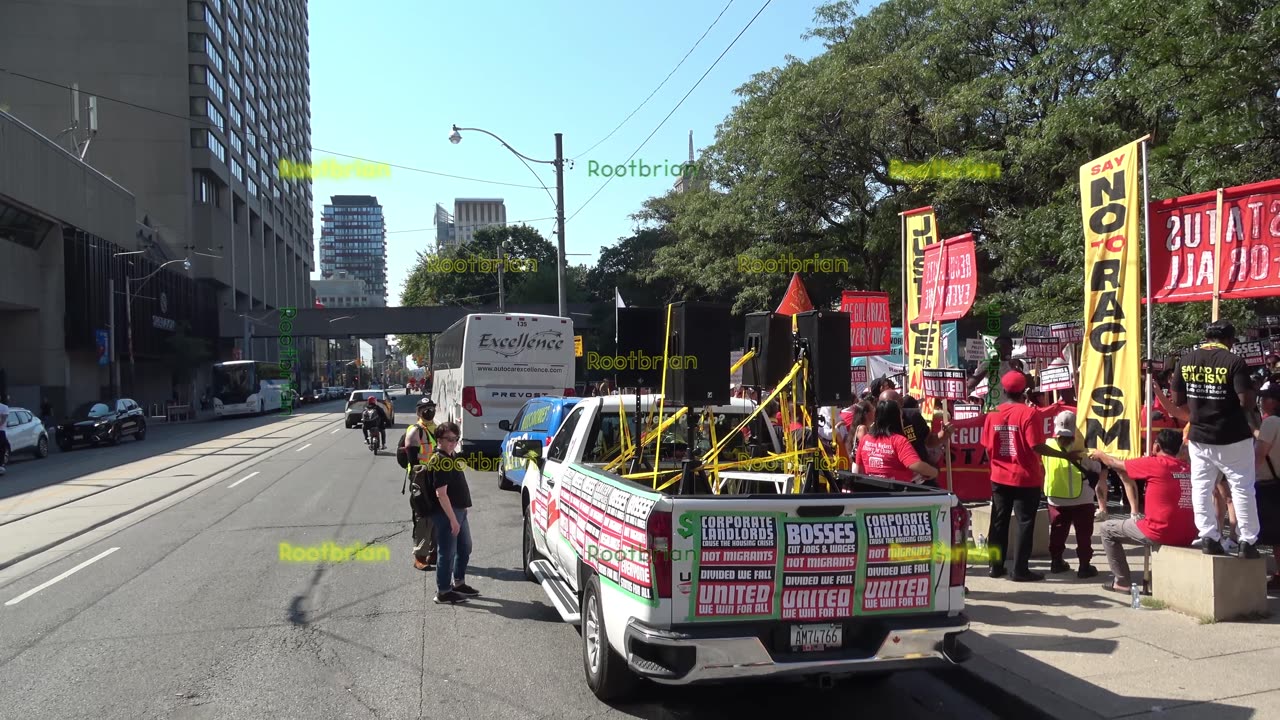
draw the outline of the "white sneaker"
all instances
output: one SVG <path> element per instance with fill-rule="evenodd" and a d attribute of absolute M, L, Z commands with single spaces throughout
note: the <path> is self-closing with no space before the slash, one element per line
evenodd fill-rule
<path fill-rule="evenodd" d="M 1221 541 L 1221 544 L 1225 552 L 1230 555 L 1234 555 L 1237 554 L 1239 546 L 1237 542 L 1233 539 L 1224 537 Z"/>
<path fill-rule="evenodd" d="M 7 471 L 6 471 L 5 467 L 1 466 L 0 467 L 0 476 L 5 475 Z"/>
<path fill-rule="evenodd" d="M 1095 514 L 1094 518 L 1095 522 L 1103 522 L 1109 519 L 1109 513 L 1102 510 L 1098 510 Z"/>

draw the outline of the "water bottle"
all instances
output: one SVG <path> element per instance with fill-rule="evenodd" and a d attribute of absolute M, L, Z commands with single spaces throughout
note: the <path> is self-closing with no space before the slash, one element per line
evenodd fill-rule
<path fill-rule="evenodd" d="M 1131 607 L 1134 609 L 1141 609 L 1141 590 L 1137 583 L 1131 581 Z"/>

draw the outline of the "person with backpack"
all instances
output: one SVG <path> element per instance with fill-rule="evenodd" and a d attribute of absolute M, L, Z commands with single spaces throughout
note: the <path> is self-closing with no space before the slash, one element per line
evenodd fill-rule
<path fill-rule="evenodd" d="M 385 429 L 388 423 L 386 414 L 375 397 L 371 396 L 367 399 L 366 407 L 361 416 L 361 422 L 362 432 L 366 442 L 370 439 L 371 433 L 377 433 L 381 443 L 381 447 L 385 448 L 386 442 L 386 434 Z"/>
<path fill-rule="evenodd" d="M 396 452 L 397 462 L 406 469 L 405 484 L 413 487 L 410 503 L 413 512 L 414 568 L 428 572 L 436 567 L 437 551 L 432 518 L 434 508 L 431 503 L 433 491 L 421 483 L 425 481 L 424 465 L 434 453 L 436 447 L 434 422 L 435 404 L 429 397 L 423 397 L 416 406 L 417 422 L 409 426 L 399 441 Z"/>

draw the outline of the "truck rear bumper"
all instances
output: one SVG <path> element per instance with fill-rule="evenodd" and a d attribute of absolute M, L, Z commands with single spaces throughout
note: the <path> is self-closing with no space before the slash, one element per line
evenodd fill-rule
<path fill-rule="evenodd" d="M 634 620 L 628 624 L 624 640 L 628 664 L 633 672 L 660 683 L 681 685 L 704 682 L 728 681 L 758 677 L 776 677 L 798 675 L 837 675 L 873 673 L 903 669 L 916 669 L 962 662 L 968 653 L 957 641 L 960 634 L 968 630 L 970 624 L 963 613 L 955 616 L 909 617 L 882 621 L 885 631 L 882 642 L 871 652 L 854 648 L 812 654 L 811 658 L 801 654 L 771 652 L 760 635 L 739 626 L 737 634 L 729 628 L 698 628 L 687 631 L 656 629 Z"/>

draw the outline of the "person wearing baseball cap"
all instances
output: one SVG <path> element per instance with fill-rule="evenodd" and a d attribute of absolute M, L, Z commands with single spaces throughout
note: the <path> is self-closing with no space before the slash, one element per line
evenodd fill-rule
<path fill-rule="evenodd" d="M 1012 560 L 1012 572 L 1010 579 L 1016 582 L 1043 581 L 1044 575 L 1030 571 L 1029 562 L 1038 508 L 1044 482 L 1044 470 L 1040 456 L 1079 461 L 1083 454 L 1080 450 L 1066 450 L 1052 447 L 1046 443 L 1042 418 L 1037 409 L 1026 404 L 1027 377 L 1021 371 L 1011 370 L 1000 378 L 1006 401 L 985 416 L 981 440 L 990 462 L 993 495 L 988 540 L 991 550 L 990 577 L 998 578 L 1006 575 L 1005 559 L 1009 538 L 1011 514 L 1016 513 L 1018 517 L 1018 542 Z"/>

